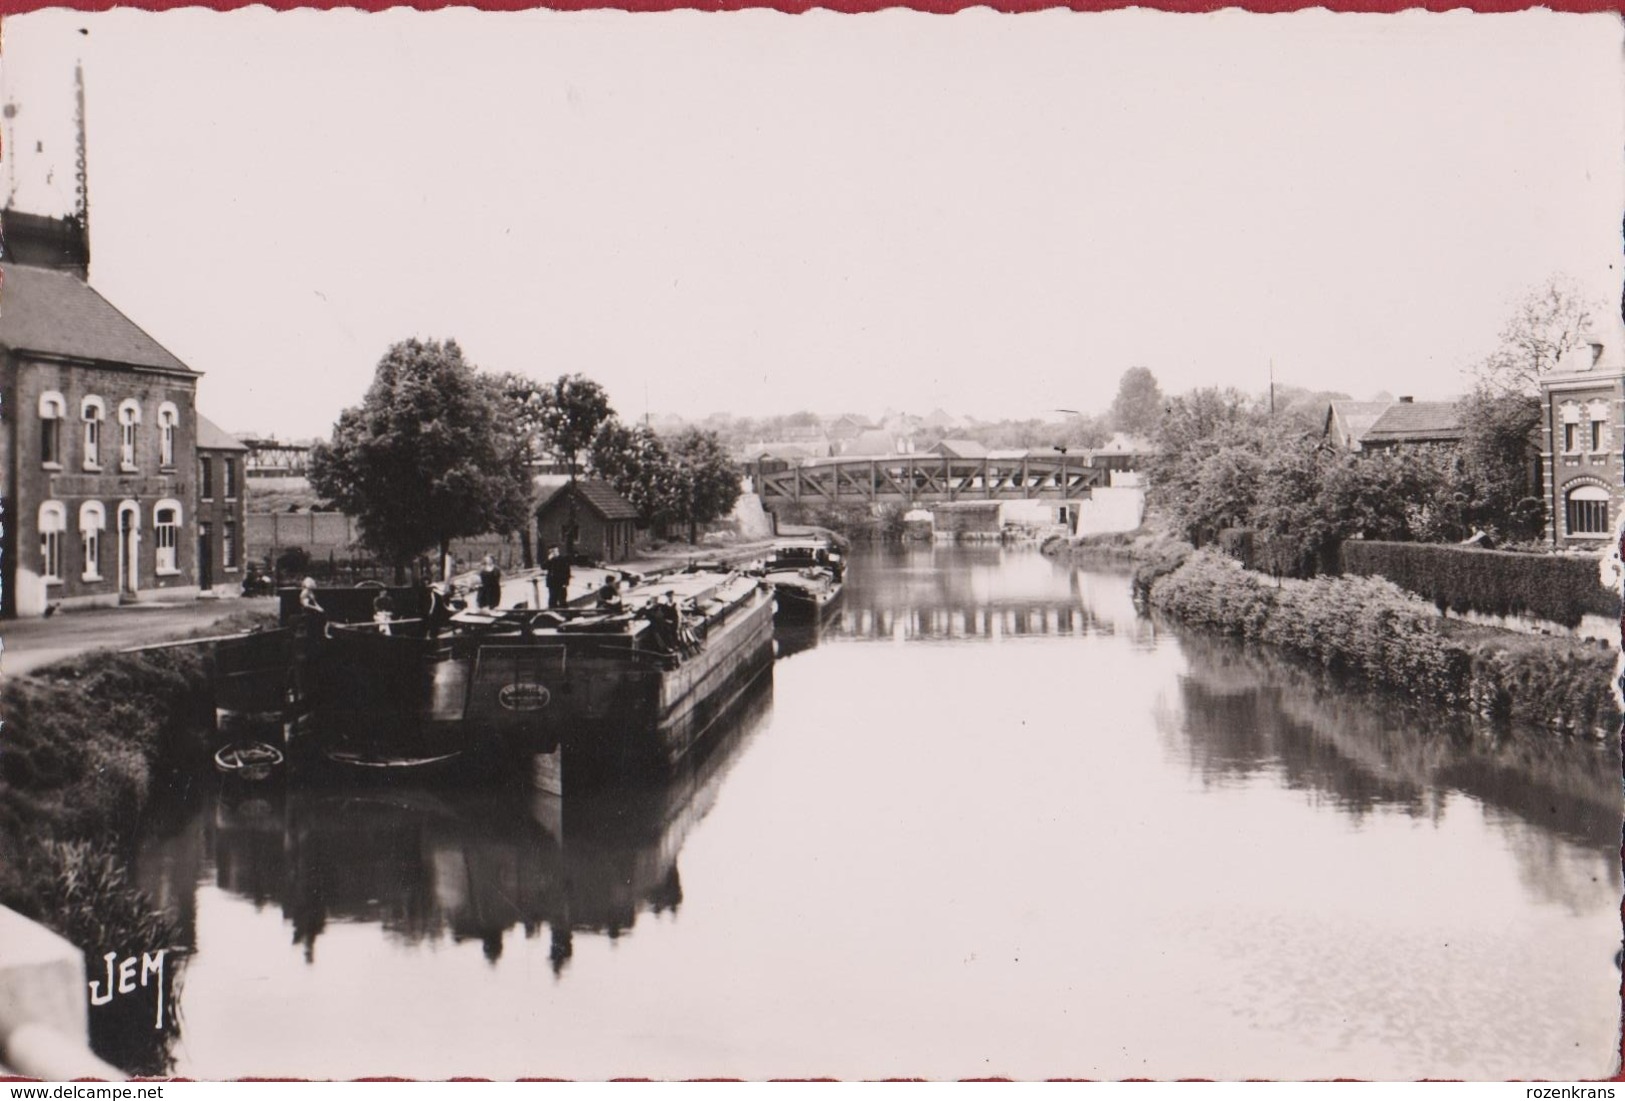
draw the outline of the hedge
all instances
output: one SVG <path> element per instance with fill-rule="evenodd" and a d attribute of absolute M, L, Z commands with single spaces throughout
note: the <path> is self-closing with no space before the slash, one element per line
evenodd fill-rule
<path fill-rule="evenodd" d="M 1602 735 L 1618 729 L 1619 715 L 1611 688 L 1616 666 L 1613 651 L 1571 640 L 1517 636 L 1485 631 L 1478 636 L 1453 630 L 1428 605 L 1380 578 L 1348 577 L 1274 583 L 1216 554 L 1198 551 L 1177 568 L 1151 581 L 1149 599 L 1153 608 L 1189 624 L 1276 646 L 1332 669 L 1352 674 L 1431 704 L 1466 707 L 1484 717 Z"/>
<path fill-rule="evenodd" d="M 1590 556 L 1516 553 L 1443 545 L 1351 540 L 1342 545 L 1341 560 L 1343 573 L 1364 576 L 1382 576 L 1444 610 L 1503 616 L 1530 616 L 1573 629 L 1587 613 L 1616 619 L 1620 612 L 1620 596 L 1601 584 L 1598 559 Z"/>

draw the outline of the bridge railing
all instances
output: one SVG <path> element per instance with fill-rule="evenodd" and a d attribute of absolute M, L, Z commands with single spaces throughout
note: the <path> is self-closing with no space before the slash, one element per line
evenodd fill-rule
<path fill-rule="evenodd" d="M 884 497 L 903 500 L 1020 499 L 1043 497 L 1068 499 L 1087 496 L 1094 487 L 1109 483 L 1110 469 L 1092 465 L 1085 459 L 1062 455 L 1003 458 L 961 459 L 937 455 L 898 456 L 811 460 L 782 471 L 760 471 L 757 478 L 758 491 L 764 500 L 873 501 Z"/>

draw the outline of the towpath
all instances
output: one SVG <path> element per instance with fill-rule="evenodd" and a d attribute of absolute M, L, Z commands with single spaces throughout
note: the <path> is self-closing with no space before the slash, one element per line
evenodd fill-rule
<path fill-rule="evenodd" d="M 206 627 L 243 612 L 274 612 L 278 603 L 272 596 L 164 603 L 156 602 L 61 612 L 49 618 L 7 621 L 0 629 L 0 676 L 24 675 L 42 666 L 92 649 L 120 649 L 162 641 Z"/>

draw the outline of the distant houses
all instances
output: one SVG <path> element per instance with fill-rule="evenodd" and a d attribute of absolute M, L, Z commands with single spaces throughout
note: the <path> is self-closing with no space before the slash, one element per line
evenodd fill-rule
<path fill-rule="evenodd" d="M 1327 439 L 1341 448 L 1357 451 L 1429 445 L 1456 445 L 1464 436 L 1464 426 L 1457 403 L 1439 401 L 1417 402 L 1408 395 L 1389 402 L 1332 401 L 1327 412 L 1324 429 Z"/>

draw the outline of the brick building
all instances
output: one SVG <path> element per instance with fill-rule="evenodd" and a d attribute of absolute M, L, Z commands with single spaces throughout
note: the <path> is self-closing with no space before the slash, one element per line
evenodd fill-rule
<path fill-rule="evenodd" d="M 201 590 L 238 588 L 241 583 L 245 553 L 247 492 L 245 487 L 247 446 L 200 415 L 196 418 L 197 484 L 196 524 L 198 585 Z"/>
<path fill-rule="evenodd" d="M 1625 442 L 1625 349 L 1618 333 L 1610 340 L 1600 335 L 1588 336 L 1579 349 L 1564 358 L 1556 370 L 1542 378 L 1542 457 L 1548 518 L 1546 536 L 1555 547 L 1596 548 L 1611 537 L 1625 503 L 1625 468 L 1622 464 L 1622 446 Z"/>
<path fill-rule="evenodd" d="M 542 489 L 536 512 L 539 539 L 543 548 L 573 546 L 574 553 L 591 556 L 607 562 L 624 560 L 630 554 L 638 516 L 636 509 L 613 489 L 608 482 L 598 479 L 581 479 L 574 482 Z M 575 538 L 571 541 L 569 528 L 575 527 Z"/>
<path fill-rule="evenodd" d="M 46 219 L 6 212 L 2 215 L 7 257 L 31 261 L 0 263 L 5 308 L 0 314 L 0 496 L 4 499 L 5 521 L 0 563 L 0 612 L 9 616 L 40 616 L 49 608 L 118 603 L 160 593 L 176 596 L 197 592 L 192 506 L 196 465 L 195 392 L 199 376 L 93 290 L 85 281 L 88 244 L 73 245 L 76 227 L 72 219 Z"/>

